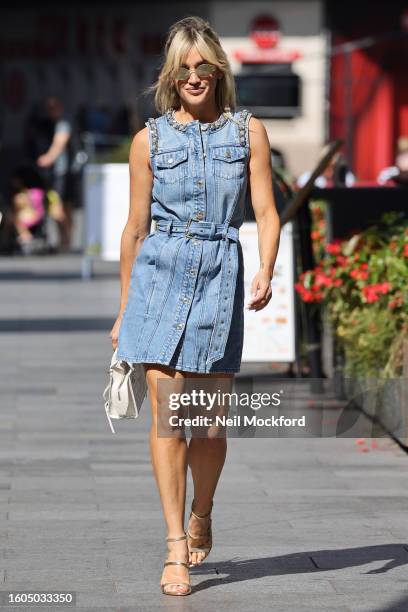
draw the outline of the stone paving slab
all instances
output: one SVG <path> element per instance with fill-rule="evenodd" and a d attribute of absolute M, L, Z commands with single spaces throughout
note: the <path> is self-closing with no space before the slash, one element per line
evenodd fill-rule
<path fill-rule="evenodd" d="M 408 565 L 407 456 L 388 440 L 378 440 L 378 448 L 362 454 L 354 439 L 229 438 L 227 459 L 213 504 L 214 547 L 207 562 L 190 572 L 194 593 L 187 598 L 165 597 L 160 593 L 159 580 L 166 552 L 165 533 L 159 498 L 151 470 L 148 438 L 150 418 L 148 401 L 137 420 L 117 423 L 115 436 L 110 433 L 101 398 L 111 351 L 108 335 L 118 302 L 117 266 L 99 267 L 97 278 L 84 282 L 79 278 L 80 262 L 78 255 L 34 258 L 0 258 L 1 301 L 0 306 L 0 340 L 5 358 L 0 369 L 0 400 L 3 414 L 0 424 L 0 589 L 75 590 L 79 596 L 76 609 L 83 611 L 140 612 L 167 610 L 203 612 L 252 610 L 292 612 L 407 612 Z M 192 487 L 189 479 L 186 517 L 192 497 Z M 256 365 L 250 364 L 241 374 L 256 372 Z M 259 364 L 258 371 L 271 372 L 271 367 Z"/>

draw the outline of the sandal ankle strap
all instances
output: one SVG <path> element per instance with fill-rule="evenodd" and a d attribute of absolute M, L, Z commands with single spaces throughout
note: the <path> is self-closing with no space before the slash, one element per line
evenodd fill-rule
<path fill-rule="evenodd" d="M 204 515 L 198 515 L 193 511 L 194 499 L 193 500 L 191 507 L 191 513 L 197 518 L 206 518 L 211 515 L 213 506 L 213 501 L 211 501 L 210 509 L 208 513 Z"/>
<path fill-rule="evenodd" d="M 181 565 L 187 567 L 185 568 L 189 568 L 189 566 L 186 562 L 176 561 L 166 561 L 164 564 L 164 566 L 173 565 Z"/>
<path fill-rule="evenodd" d="M 179 541 L 183 540 L 187 538 L 187 534 L 185 532 L 184 535 L 179 537 L 173 538 L 171 538 L 167 537 L 166 540 L 168 542 L 172 542 Z"/>

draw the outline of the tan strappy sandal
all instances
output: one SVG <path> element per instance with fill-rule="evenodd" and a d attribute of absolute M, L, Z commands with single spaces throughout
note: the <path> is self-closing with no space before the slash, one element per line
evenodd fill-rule
<path fill-rule="evenodd" d="M 193 567 L 202 563 L 208 556 L 211 550 L 212 546 L 212 521 L 209 517 L 208 524 L 208 528 L 206 533 L 202 535 L 198 536 L 192 536 L 188 529 L 187 531 L 188 539 L 188 547 L 190 553 L 197 552 L 206 553 L 204 557 L 197 563 L 191 563 L 188 567 Z M 213 501 L 211 501 L 210 511 L 205 515 L 198 515 L 193 511 L 194 499 L 191 508 L 190 519 L 192 515 L 198 519 L 207 519 L 211 514 L 213 506 Z"/>
<path fill-rule="evenodd" d="M 161 584 L 162 593 L 166 595 L 179 596 L 183 596 L 187 595 L 191 593 L 192 589 L 190 584 L 186 582 L 166 582 Z M 164 563 L 164 567 L 171 565 L 180 565 L 184 566 L 189 569 L 188 563 L 180 561 L 167 561 Z M 177 586 L 188 587 L 188 590 L 183 592 L 171 591 L 165 589 L 169 586 Z M 166 538 L 166 542 L 173 542 L 187 539 L 187 534 L 185 533 L 184 535 L 176 538 Z"/>

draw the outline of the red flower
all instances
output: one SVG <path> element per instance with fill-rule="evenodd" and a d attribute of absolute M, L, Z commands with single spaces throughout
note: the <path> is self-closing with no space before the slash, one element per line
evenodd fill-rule
<path fill-rule="evenodd" d="M 348 263 L 348 258 L 342 255 L 337 255 L 336 260 L 336 261 L 339 266 L 346 267 Z"/>
<path fill-rule="evenodd" d="M 316 291 L 314 292 L 305 288 L 304 286 L 298 283 L 294 284 L 296 290 L 299 294 L 302 300 L 309 303 L 314 302 L 320 302 L 324 298 L 323 294 Z M 314 285 L 313 288 L 315 287 Z"/>
<path fill-rule="evenodd" d="M 311 232 L 311 236 L 312 240 L 319 240 L 321 237 L 321 233 L 317 230 L 315 230 Z"/>
<path fill-rule="evenodd" d="M 365 271 L 360 268 L 361 269 L 355 268 L 352 271 L 351 269 L 350 275 L 351 277 L 357 280 L 367 280 L 368 276 L 369 276 L 368 272 Z"/>
<path fill-rule="evenodd" d="M 304 290 L 301 295 L 302 298 L 304 302 L 313 302 L 314 300 L 314 296 L 313 292 L 308 290 Z"/>
<path fill-rule="evenodd" d="M 391 283 L 387 282 L 383 282 L 385 283 L 379 284 L 377 285 L 379 293 L 385 294 L 389 292 L 392 286 Z"/>
<path fill-rule="evenodd" d="M 331 243 L 329 243 L 325 245 L 325 250 L 330 254 L 337 255 L 341 253 L 341 245 L 340 241 L 334 241 Z"/>
<path fill-rule="evenodd" d="M 315 281 L 318 286 L 331 286 L 332 284 L 332 279 L 325 274 L 320 272 L 316 274 Z"/>
<path fill-rule="evenodd" d="M 373 288 L 374 286 L 370 285 L 372 286 L 367 286 L 362 288 L 363 295 L 367 303 L 372 303 L 378 301 L 378 296 L 377 291 Z"/>
<path fill-rule="evenodd" d="M 404 257 L 408 257 L 408 244 L 405 244 L 404 246 L 403 253 Z M 408 231 L 407 229 L 407 233 L 408 235 Z"/>
<path fill-rule="evenodd" d="M 372 303 L 378 301 L 379 298 L 378 293 L 384 294 L 388 293 L 392 287 L 391 283 L 387 282 L 383 283 L 379 283 L 370 285 L 363 287 L 362 291 L 364 298 L 367 303 Z"/>

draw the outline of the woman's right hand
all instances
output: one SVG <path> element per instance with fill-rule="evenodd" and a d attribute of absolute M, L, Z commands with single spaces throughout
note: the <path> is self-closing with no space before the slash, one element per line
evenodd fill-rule
<path fill-rule="evenodd" d="M 119 332 L 123 315 L 123 313 L 120 313 L 117 318 L 109 334 L 110 337 L 112 342 L 112 346 L 115 351 L 119 343 L 118 342 Z"/>

